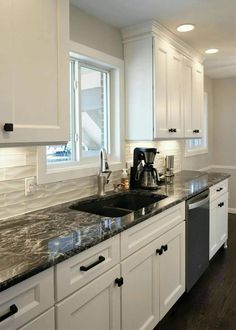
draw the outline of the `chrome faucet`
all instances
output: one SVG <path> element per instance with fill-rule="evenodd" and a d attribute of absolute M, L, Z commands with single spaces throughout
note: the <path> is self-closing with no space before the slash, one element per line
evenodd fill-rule
<path fill-rule="evenodd" d="M 107 156 L 107 153 L 105 148 L 102 148 L 100 152 L 99 159 L 99 172 L 97 178 L 98 176 L 98 195 L 100 196 L 104 196 L 105 194 L 105 185 L 109 183 L 109 178 L 112 172 L 109 167 Z"/>

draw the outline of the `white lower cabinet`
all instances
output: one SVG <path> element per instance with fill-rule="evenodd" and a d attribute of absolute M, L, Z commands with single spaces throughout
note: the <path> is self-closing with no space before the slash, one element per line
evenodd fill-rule
<path fill-rule="evenodd" d="M 153 329 L 160 319 L 159 314 L 159 273 L 158 269 L 159 259 L 156 253 L 156 249 L 159 247 L 156 240 L 138 251 L 121 263 L 121 273 L 124 280 L 124 284 L 122 287 L 122 299 L 121 303 L 122 313 L 122 329 L 124 330 Z"/>
<path fill-rule="evenodd" d="M 211 259 L 223 244 L 227 241 L 228 235 L 228 193 L 225 193 L 213 201 L 210 202 L 210 245 L 209 258 Z"/>
<path fill-rule="evenodd" d="M 56 305 L 56 320 L 57 330 L 63 330 L 67 329 L 74 330 L 116 330 L 120 329 L 120 289 L 115 282 L 116 278 L 120 278 L 120 266 L 117 265 L 84 287 L 77 291 L 69 297 Z"/>
<path fill-rule="evenodd" d="M 161 239 L 161 246 L 167 247 L 167 251 L 164 251 L 160 258 L 160 262 L 159 266 L 160 272 L 160 318 L 162 319 L 168 311 L 175 303 L 185 291 L 185 221 L 165 234 Z"/>
<path fill-rule="evenodd" d="M 28 324 L 18 330 L 55 330 L 55 321 L 54 312 L 54 308 L 53 308 L 41 315 L 37 318 L 30 322 Z"/>
<path fill-rule="evenodd" d="M 124 280 L 124 284 L 122 287 L 121 309 L 122 307 L 122 330 L 153 329 L 159 321 L 173 305 L 183 293 L 185 290 L 185 223 L 183 222 L 168 232 L 135 253 L 121 263 L 121 274 Z"/>

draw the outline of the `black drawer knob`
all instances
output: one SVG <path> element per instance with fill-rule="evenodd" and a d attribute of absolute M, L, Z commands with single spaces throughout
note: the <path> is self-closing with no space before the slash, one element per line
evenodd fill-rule
<path fill-rule="evenodd" d="M 219 188 L 215 191 L 219 192 L 223 190 L 223 188 L 221 187 Z"/>
<path fill-rule="evenodd" d="M 162 248 L 165 253 L 168 249 L 168 245 L 162 245 Z"/>
<path fill-rule="evenodd" d="M 163 253 L 162 247 L 161 249 L 156 249 L 156 254 L 162 255 Z"/>
<path fill-rule="evenodd" d="M 5 123 L 3 129 L 4 127 L 4 131 L 8 132 L 12 132 L 14 130 L 14 126 L 13 123 Z"/>
<path fill-rule="evenodd" d="M 176 128 L 171 128 L 170 127 L 169 132 L 173 133 L 174 131 L 176 134 L 177 130 Z"/>
<path fill-rule="evenodd" d="M 121 278 L 116 278 L 115 280 L 115 284 L 119 285 L 117 286 L 120 287 L 122 286 L 124 282 L 123 277 L 119 277 Z"/>
<path fill-rule="evenodd" d="M 219 207 L 223 207 L 224 206 L 224 202 L 222 202 L 218 204 Z"/>
<path fill-rule="evenodd" d="M 193 129 L 193 133 L 199 133 L 201 131 L 199 129 L 195 129 L 194 131 Z"/>

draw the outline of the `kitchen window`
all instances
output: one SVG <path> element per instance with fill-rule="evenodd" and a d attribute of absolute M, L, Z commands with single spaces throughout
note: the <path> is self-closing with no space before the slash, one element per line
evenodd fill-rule
<path fill-rule="evenodd" d="M 123 77 L 123 61 L 97 51 L 91 49 L 85 46 L 72 43 L 74 47 L 89 53 L 89 56 L 81 55 L 73 50 L 70 54 L 70 141 L 63 145 L 50 145 L 38 148 L 38 183 L 45 183 L 71 179 L 96 174 L 98 167 L 98 158 L 100 150 L 103 146 L 108 151 L 109 161 L 114 170 L 122 168 L 122 145 L 123 127 L 125 126 L 120 124 L 123 119 L 123 93 L 122 89 Z M 96 56 L 93 59 L 91 54 Z M 101 57 L 105 61 L 100 61 Z"/>
<path fill-rule="evenodd" d="M 70 130 L 71 134 L 71 139 L 67 144 L 55 146 L 47 146 L 46 150 L 47 154 L 47 162 L 48 166 L 57 164 L 61 165 L 70 162 L 89 162 L 98 157 L 99 152 L 102 147 L 109 151 L 110 147 L 109 121 L 110 119 L 110 104 L 109 100 L 110 94 L 110 72 L 104 68 L 89 65 L 71 56 L 70 61 L 70 100 L 71 126 Z"/>
<path fill-rule="evenodd" d="M 198 139 L 190 139 L 186 140 L 185 149 L 185 157 L 192 156 L 194 156 L 200 154 L 208 153 L 208 104 L 207 93 L 204 93 L 204 101 L 203 120 L 203 133 L 202 138 Z"/>

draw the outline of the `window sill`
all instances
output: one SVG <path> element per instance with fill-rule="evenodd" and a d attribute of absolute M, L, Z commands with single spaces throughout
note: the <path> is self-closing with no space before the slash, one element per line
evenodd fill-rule
<path fill-rule="evenodd" d="M 37 174 L 37 183 L 42 184 L 53 183 L 61 181 L 72 180 L 76 179 L 89 177 L 97 174 L 99 165 L 98 162 L 84 164 L 74 165 L 70 166 L 70 165 L 62 167 L 55 166 L 47 167 L 46 153 L 44 147 L 38 147 L 38 159 L 42 161 L 38 161 Z M 124 163 L 121 161 L 112 161 L 112 159 L 109 163 L 111 171 L 113 172 L 121 170 L 124 168 Z"/>
<path fill-rule="evenodd" d="M 191 157 L 199 155 L 208 154 L 208 149 L 206 148 L 202 149 L 190 150 L 185 150 L 184 158 L 185 157 Z"/>
<path fill-rule="evenodd" d="M 95 164 L 96 163 L 92 164 L 84 164 L 72 166 L 63 167 L 59 168 L 58 167 L 52 168 L 43 168 L 43 169 L 38 167 L 38 184 L 42 184 L 53 183 L 61 181 L 71 180 L 76 179 L 83 178 L 96 175 L 98 172 L 98 167 L 99 167 L 97 163 Z M 125 165 L 120 162 L 113 162 L 109 163 L 111 171 L 113 172 L 121 170 L 124 166 Z"/>

